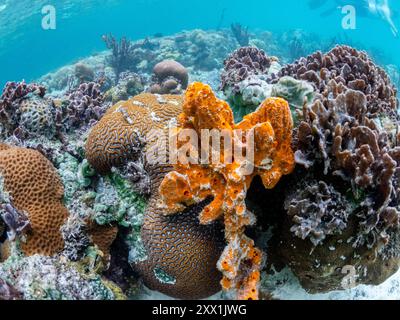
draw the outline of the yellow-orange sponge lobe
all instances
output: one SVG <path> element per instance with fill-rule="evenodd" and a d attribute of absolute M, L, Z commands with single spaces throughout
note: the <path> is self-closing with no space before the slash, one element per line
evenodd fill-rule
<path fill-rule="evenodd" d="M 4 180 L 4 188 L 11 196 L 14 207 L 18 210 L 26 213 L 30 221 L 31 228 L 26 235 L 26 241 L 21 243 L 21 249 L 27 255 L 41 254 L 50 256 L 59 252 L 64 248 L 64 243 L 60 229 L 68 215 L 68 212 L 62 202 L 64 189 L 60 179 L 53 165 L 43 155 L 36 151 L 22 148 L 12 147 L 1 145 L 0 150 L 0 173 Z"/>

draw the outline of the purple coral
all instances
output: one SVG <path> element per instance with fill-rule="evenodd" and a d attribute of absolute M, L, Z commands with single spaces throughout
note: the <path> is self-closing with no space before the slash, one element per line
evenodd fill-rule
<path fill-rule="evenodd" d="M 101 84 L 93 82 L 81 84 L 78 88 L 68 94 L 66 106 L 65 106 L 62 114 L 60 110 L 56 115 L 56 122 L 59 128 L 64 127 L 67 131 L 74 128 L 80 128 L 85 125 L 92 124 L 100 119 L 104 114 L 108 106 L 107 104 L 104 104 L 104 97 L 101 91 Z"/>
<path fill-rule="evenodd" d="M 0 302 L 1 300 L 5 301 L 14 300 L 19 300 L 23 298 L 22 294 L 16 289 L 4 280 L 2 279 L 0 279 Z"/>
<path fill-rule="evenodd" d="M 221 75 L 221 90 L 225 90 L 229 87 L 235 90 L 235 86 L 240 82 L 246 79 L 252 75 L 259 75 L 266 74 L 271 65 L 273 60 L 265 54 L 265 52 L 255 47 L 242 47 L 232 53 L 224 62 L 225 67 Z"/>
<path fill-rule="evenodd" d="M 7 232 L 8 240 L 13 241 L 15 240 L 16 236 L 20 234 L 26 230 L 30 225 L 29 219 L 24 213 L 19 211 L 14 207 L 10 204 L 0 205 L 0 211 L 2 219 L 6 225 L 8 230 Z"/>
<path fill-rule="evenodd" d="M 301 123 L 295 133 L 296 162 L 309 169 L 322 167 L 325 177 L 338 177 L 347 183 L 351 189 L 356 200 L 360 202 L 360 209 L 357 214 L 360 218 L 360 233 L 356 240 L 356 245 L 362 245 L 367 242 L 375 244 L 377 237 L 388 242 L 387 229 L 399 225 L 400 205 L 399 197 L 396 192 L 400 167 L 400 159 L 395 134 L 386 129 L 382 119 L 391 122 L 394 127 L 399 127 L 397 110 L 398 106 L 396 91 L 385 72 L 374 64 L 365 53 L 344 46 L 335 48 L 324 56 L 319 52 L 285 67 L 279 76 L 290 76 L 311 82 L 318 91 L 312 104 L 304 105 Z"/>
<path fill-rule="evenodd" d="M 353 209 L 350 203 L 332 186 L 323 181 L 306 181 L 301 183 L 303 184 L 295 187 L 295 191 L 285 199 L 285 209 L 294 223 L 290 231 L 303 240 L 307 238 L 316 246 L 322 243 L 326 236 L 340 233 L 347 227 L 348 217 L 352 213 Z"/>
<path fill-rule="evenodd" d="M 24 81 L 21 82 L 8 82 L 5 86 L 3 90 L 2 94 L 0 98 L 0 121 L 8 133 L 13 134 L 15 130 L 17 135 L 22 130 L 19 126 L 19 118 L 21 113 L 20 108 L 20 102 L 31 94 L 35 94 L 41 98 L 43 98 L 46 92 L 46 88 L 37 84 L 28 84 Z"/>

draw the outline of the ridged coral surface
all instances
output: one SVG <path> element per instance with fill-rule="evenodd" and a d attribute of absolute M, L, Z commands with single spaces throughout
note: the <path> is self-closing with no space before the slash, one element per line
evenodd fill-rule
<path fill-rule="evenodd" d="M 30 222 L 31 229 L 27 234 L 26 242 L 21 242 L 21 247 L 24 253 L 28 255 L 40 254 L 45 255 L 52 255 L 62 251 L 64 243 L 61 234 L 60 229 L 68 214 L 67 210 L 62 202 L 64 191 L 61 181 L 56 171 L 51 163 L 42 155 L 38 151 L 14 147 L 10 147 L 3 144 L 0 145 L 0 173 L 4 179 L 4 187 L 12 198 L 13 205 L 20 211 L 26 212 Z"/>
<path fill-rule="evenodd" d="M 192 206 L 179 215 L 169 216 L 164 216 L 162 210 L 157 205 L 158 198 L 150 201 L 141 232 L 143 241 L 146 249 L 147 259 L 138 263 L 137 267 L 145 282 L 151 289 L 160 291 L 173 297 L 183 299 L 200 299 L 209 297 L 221 290 L 219 282 L 222 276 L 217 267 L 217 262 L 225 245 L 222 226 L 218 223 L 204 226 L 199 225 L 198 214 L 204 208 L 205 203 Z M 157 272 L 162 272 L 169 277 L 171 281 L 163 280 Z"/>
<path fill-rule="evenodd" d="M 254 148 L 254 159 L 249 163 L 245 157 L 235 157 L 229 162 L 224 149 L 217 150 L 219 158 L 217 162 L 213 162 L 212 155 L 209 155 L 208 164 L 186 164 L 179 160 L 173 171 L 164 178 L 160 190 L 167 212 L 172 213 L 180 212 L 184 207 L 212 197 L 213 201 L 200 212 L 200 222 L 205 225 L 223 217 L 225 226 L 225 236 L 228 243 L 218 265 L 224 276 L 222 283 L 223 288 L 235 292 L 238 299 L 257 299 L 261 262 L 261 251 L 254 246 L 254 242 L 244 234 L 245 227 L 255 222 L 255 217 L 246 208 L 245 200 L 247 191 L 254 177 L 261 176 L 265 188 L 273 188 L 283 175 L 289 174 L 294 169 L 294 157 L 291 148 L 291 132 L 293 124 L 289 106 L 283 99 L 267 99 L 257 111 L 246 116 L 242 122 L 235 125 L 232 112 L 227 103 L 217 99 L 209 86 L 199 83 L 190 85 L 185 95 L 183 111 L 179 118 L 178 131 L 185 129 L 194 129 L 200 138 L 200 131 L 206 129 L 224 131 L 235 146 L 239 146 L 240 150 L 250 152 L 250 148 Z M 233 130 L 242 130 L 247 133 L 246 138 L 236 136 Z M 209 146 L 198 141 L 201 151 Z M 252 145 L 251 142 L 250 135 L 255 139 Z M 249 165 L 254 167 L 247 171 Z"/>
<path fill-rule="evenodd" d="M 110 108 L 98 124 L 90 132 L 86 145 L 86 156 L 91 165 L 100 173 L 108 173 L 112 167 L 118 167 L 138 157 L 140 153 L 140 149 L 145 139 L 148 146 L 157 139 L 157 136 L 146 136 L 151 133 L 151 129 L 165 129 L 169 121 L 181 112 L 181 97 L 170 95 L 159 96 L 150 94 L 142 94 L 125 102 L 121 102 Z"/>

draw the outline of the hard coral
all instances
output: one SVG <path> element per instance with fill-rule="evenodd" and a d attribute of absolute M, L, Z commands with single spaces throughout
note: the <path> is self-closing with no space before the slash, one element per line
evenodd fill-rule
<path fill-rule="evenodd" d="M 201 226 L 196 217 L 202 208 L 198 206 L 191 207 L 182 217 L 165 217 L 161 214 L 164 210 L 158 206 L 160 199 L 158 191 L 159 184 L 167 172 L 171 170 L 171 166 L 160 163 L 145 166 L 135 163 L 147 153 L 152 153 L 161 143 L 169 144 L 158 134 L 153 133 L 152 128 L 168 132 L 170 124 L 176 122 L 176 118 L 182 110 L 182 97 L 169 95 L 161 96 L 149 94 L 142 94 L 126 102 L 122 102 L 111 108 L 99 123 L 91 131 L 86 148 L 86 153 L 89 161 L 97 171 L 103 174 L 110 173 L 112 168 L 127 171 L 126 177 L 132 177 L 131 181 L 135 187 L 141 184 L 140 177 L 147 174 L 150 179 L 151 187 L 150 198 L 147 206 L 143 225 L 140 232 L 145 253 L 136 254 L 132 261 L 136 270 L 140 273 L 146 285 L 153 289 L 178 298 L 204 298 L 219 291 L 220 274 L 217 269 L 216 265 L 224 245 L 224 241 L 218 223 L 211 226 Z M 138 171 L 137 174 L 130 173 L 130 168 Z"/>
<path fill-rule="evenodd" d="M 385 231 L 399 222 L 398 200 L 394 191 L 395 175 L 399 162 L 395 136 L 398 129 L 398 123 L 396 90 L 385 73 L 373 64 L 365 54 L 348 47 L 337 47 L 325 55 L 317 53 L 284 68 L 280 74 L 284 75 L 289 74 L 300 79 L 307 79 L 318 89 L 313 102 L 303 108 L 302 121 L 298 127 L 296 161 L 307 168 L 322 165 L 324 174 L 338 176 L 350 184 L 356 199 L 359 199 L 360 190 L 366 194 L 361 201 L 363 210 L 359 214 L 363 221 L 361 225 L 361 233 L 356 240 L 361 245 L 367 238 L 386 237 Z"/>
<path fill-rule="evenodd" d="M 163 216 L 163 210 L 157 206 L 158 196 L 150 200 L 142 229 L 142 239 L 146 249 L 147 259 L 136 264 L 136 268 L 142 276 L 146 285 L 151 289 L 160 291 L 175 298 L 184 299 L 199 299 L 206 298 L 220 291 L 221 274 L 217 268 L 217 262 L 224 248 L 223 230 L 220 224 L 206 225 L 199 225 L 198 214 L 204 207 L 207 201 L 186 209 L 181 215 Z"/>
<path fill-rule="evenodd" d="M 18 210 L 26 213 L 29 219 L 31 228 L 26 235 L 26 242 L 21 242 L 21 248 L 26 255 L 32 255 L 36 254 L 51 255 L 58 253 L 62 250 L 64 244 L 60 229 L 66 218 L 68 213 L 62 202 L 64 192 L 62 184 L 58 175 L 52 164 L 37 151 L 2 145 L 0 153 L 0 172 L 4 180 L 4 187 L 10 195 L 12 199 L 13 206 Z"/>
<path fill-rule="evenodd" d="M 188 89 L 185 95 L 183 111 L 179 118 L 178 132 L 188 128 L 193 129 L 201 136 L 200 132 L 204 129 L 211 129 L 224 130 L 228 134 L 230 141 L 242 151 L 248 151 L 254 147 L 255 152 L 253 163 L 249 163 L 245 158 L 234 158 L 231 164 L 226 157 L 225 150 L 219 150 L 218 163 L 214 163 L 211 155 L 207 164 L 185 164 L 181 162 L 174 166 L 174 171 L 167 174 L 160 187 L 160 193 L 168 213 L 173 214 L 178 212 L 187 206 L 212 197 L 212 202 L 205 207 L 200 214 L 200 223 L 208 224 L 223 217 L 225 225 L 225 236 L 228 243 L 220 259 L 218 266 L 224 276 L 222 283 L 224 289 L 236 291 L 238 299 L 254 299 L 258 298 L 257 287 L 260 274 L 261 260 L 261 251 L 254 246 L 254 242 L 244 234 L 245 227 L 254 223 L 256 219 L 251 212 L 247 211 L 245 201 L 247 191 L 254 177 L 261 176 L 265 188 L 273 188 L 283 175 L 289 174 L 294 168 L 294 157 L 291 148 L 291 132 L 293 124 L 289 106 L 283 99 L 269 99 L 264 102 L 257 111 L 245 117 L 241 123 L 234 125 L 233 114 L 228 104 L 216 98 L 210 87 L 199 83 L 194 83 Z M 246 138 L 235 136 L 234 130 L 242 130 L 248 133 Z M 208 147 L 198 140 L 201 149 Z M 252 146 L 250 136 L 255 138 Z"/>
<path fill-rule="evenodd" d="M 258 75 L 267 73 L 267 72 L 270 67 L 273 60 L 265 54 L 265 52 L 255 47 L 241 47 L 231 54 L 224 62 L 225 67 L 223 72 L 221 76 L 221 88 L 224 92 L 228 87 L 233 87 L 235 92 L 235 85 L 249 77 L 251 75 Z"/>
<path fill-rule="evenodd" d="M 92 129 L 89 135 L 86 145 L 86 157 L 95 170 L 103 175 L 110 172 L 112 167 L 119 167 L 140 158 L 143 145 L 149 146 L 157 141 L 159 137 L 151 135 L 153 129 L 165 130 L 168 126 L 169 121 L 181 112 L 181 97 L 170 95 L 160 96 L 149 94 L 141 94 L 127 101 L 120 102 L 108 110 L 104 116 Z"/>
<path fill-rule="evenodd" d="M 165 60 L 154 66 L 153 72 L 154 74 L 152 80 L 153 83 L 150 88 L 150 92 L 156 94 L 181 94 L 187 88 L 189 79 L 188 72 L 184 66 L 177 62 L 173 60 Z"/>

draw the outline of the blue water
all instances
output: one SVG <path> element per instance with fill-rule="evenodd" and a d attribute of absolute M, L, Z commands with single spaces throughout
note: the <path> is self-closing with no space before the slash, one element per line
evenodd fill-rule
<path fill-rule="evenodd" d="M 365 17 L 357 16 L 357 30 L 344 30 L 341 25 L 343 16 L 336 2 L 365 4 L 364 0 L 350 0 L 346 1 L 332 0 L 315 0 L 314 3 L 327 2 L 318 10 L 310 10 L 307 0 L 204 0 L 200 1 L 172 0 L 56 0 L 49 1 L 39 0 L 0 0 L 0 86 L 9 80 L 32 80 L 50 71 L 81 58 L 103 50 L 104 46 L 100 36 L 106 33 L 112 33 L 118 36 L 126 36 L 133 40 L 159 33 L 166 35 L 195 28 L 214 29 L 219 25 L 223 14 L 222 27 L 228 28 L 232 22 L 239 22 L 251 29 L 260 29 L 276 32 L 294 29 L 302 29 L 307 32 L 312 32 L 327 38 L 340 34 L 351 42 L 360 43 L 361 49 L 373 47 L 378 48 L 384 53 L 385 59 L 384 63 L 400 65 L 400 38 L 394 36 L 387 22 L 377 17 Z M 43 30 L 41 26 L 42 15 L 41 10 L 45 4 L 52 4 L 57 10 L 57 30 Z M 400 0 L 389 0 L 390 8 L 398 13 L 393 20 L 400 29 Z M 321 17 L 321 12 L 333 7 L 331 16 Z"/>

